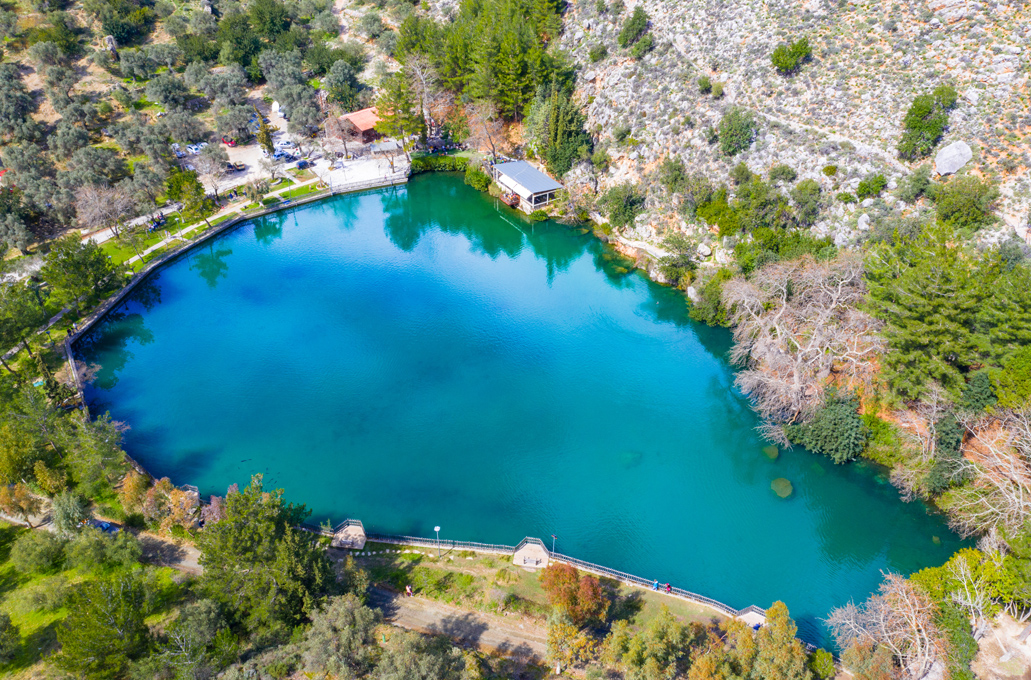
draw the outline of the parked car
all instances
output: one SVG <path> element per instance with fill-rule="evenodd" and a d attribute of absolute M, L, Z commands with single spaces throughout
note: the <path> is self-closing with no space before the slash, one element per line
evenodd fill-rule
<path fill-rule="evenodd" d="M 226 136 L 222 136 L 221 141 L 231 148 L 237 146 L 237 141 L 234 139 Z"/>
<path fill-rule="evenodd" d="M 304 169 L 309 167 L 312 165 L 309 161 L 305 160 L 300 160 L 299 162 L 298 160 L 296 167 L 299 169 Z"/>
<path fill-rule="evenodd" d="M 272 156 L 273 160 L 281 160 L 288 157 L 288 154 L 282 151 L 275 151 Z"/>
<path fill-rule="evenodd" d="M 297 144 L 292 141 L 287 140 L 280 142 L 278 146 L 285 149 L 291 149 L 296 148 Z"/>
<path fill-rule="evenodd" d="M 186 147 L 188 153 L 191 154 L 195 154 L 199 153 L 200 149 L 201 148 L 194 144 L 191 144 Z"/>
<path fill-rule="evenodd" d="M 246 165 L 244 163 L 240 162 L 235 162 L 231 165 L 238 171 L 242 171 L 246 169 Z"/>
<path fill-rule="evenodd" d="M 206 142 L 202 142 L 196 145 L 200 149 L 202 149 L 210 145 Z"/>
<path fill-rule="evenodd" d="M 191 164 L 185 164 L 184 166 L 185 170 L 190 171 L 196 171 L 196 168 Z"/>

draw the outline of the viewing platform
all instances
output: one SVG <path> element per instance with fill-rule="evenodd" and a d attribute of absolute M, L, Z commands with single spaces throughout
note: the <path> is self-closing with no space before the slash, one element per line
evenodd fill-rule
<path fill-rule="evenodd" d="M 525 538 L 515 549 L 513 556 L 513 563 L 517 566 L 529 569 L 542 569 L 548 566 L 550 558 L 550 553 L 539 539 L 531 538 Z"/>
<path fill-rule="evenodd" d="M 363 524 L 358 520 L 346 520 L 335 528 L 331 542 L 331 547 L 355 550 L 363 550 L 367 539 L 365 530 Z"/>

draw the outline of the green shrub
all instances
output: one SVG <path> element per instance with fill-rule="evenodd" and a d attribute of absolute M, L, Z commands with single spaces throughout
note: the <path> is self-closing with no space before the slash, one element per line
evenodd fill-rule
<path fill-rule="evenodd" d="M 979 370 L 970 375 L 961 393 L 960 406 L 965 411 L 980 413 L 995 405 L 998 401 L 993 388 L 988 370 Z"/>
<path fill-rule="evenodd" d="M 867 441 L 865 456 L 884 466 L 891 467 L 900 462 L 904 459 L 904 444 L 900 430 L 895 424 L 884 420 L 873 414 L 864 414 L 861 418 L 871 433 Z"/>
<path fill-rule="evenodd" d="M 649 52 L 654 48 L 654 39 L 651 33 L 647 33 L 634 43 L 630 51 L 631 56 L 636 59 L 639 59 Z"/>
<path fill-rule="evenodd" d="M 744 273 L 748 274 L 772 262 L 797 259 L 805 255 L 811 255 L 820 260 L 828 259 L 836 254 L 836 249 L 829 237 L 817 238 L 802 230 L 788 230 L 766 227 L 759 227 L 751 231 L 753 239 L 740 242 L 734 248 L 735 258 Z"/>
<path fill-rule="evenodd" d="M 792 168 L 785 164 L 779 164 L 774 166 L 769 170 L 768 177 L 771 182 L 793 182 L 797 177 L 797 172 Z"/>
<path fill-rule="evenodd" d="M 589 53 L 589 58 L 592 63 L 595 63 L 603 59 L 609 55 L 606 46 L 603 44 L 598 44 L 590 48 Z"/>
<path fill-rule="evenodd" d="M 838 171 L 838 167 L 835 165 L 827 165 L 822 169 L 823 174 L 828 177 L 832 177 L 836 175 Z"/>
<path fill-rule="evenodd" d="M 858 412 L 859 403 L 855 395 L 831 391 L 809 422 L 803 424 L 786 426 L 785 431 L 790 441 L 803 446 L 814 452 L 829 456 L 836 464 L 852 461 L 862 453 L 870 433 Z"/>
<path fill-rule="evenodd" d="M 932 182 L 930 178 L 931 172 L 931 168 L 928 163 L 919 167 L 911 174 L 901 179 L 896 195 L 899 199 L 908 203 L 913 203 L 921 197 L 930 194 L 932 187 Z"/>
<path fill-rule="evenodd" d="M 631 46 L 641 38 L 648 29 L 649 16 L 639 4 L 634 9 L 630 17 L 625 21 L 617 39 L 619 46 L 625 48 Z"/>
<path fill-rule="evenodd" d="M 996 187 L 973 176 L 956 177 L 951 181 L 936 189 L 934 197 L 939 222 L 957 229 L 967 229 L 976 230 L 995 222 L 994 209 L 1000 194 Z"/>
<path fill-rule="evenodd" d="M 815 223 L 819 215 L 821 191 L 819 183 L 812 179 L 805 179 L 798 183 L 791 191 L 791 197 L 795 204 L 797 221 L 800 226 L 809 227 Z"/>
<path fill-rule="evenodd" d="M 822 680 L 828 680 L 836 675 L 836 670 L 833 657 L 831 653 L 823 649 L 817 649 L 810 657 L 809 662 L 810 668 L 816 677 Z"/>
<path fill-rule="evenodd" d="M 862 199 L 879 196 L 887 185 L 887 180 L 882 174 L 876 174 L 863 179 L 859 184 L 856 191 L 858 198 Z"/>
<path fill-rule="evenodd" d="M 929 155 L 943 135 L 948 122 L 949 112 L 956 106 L 957 94 L 952 86 L 939 86 L 931 94 L 919 95 L 914 99 L 903 120 L 903 133 L 898 146 L 899 157 L 908 160 L 915 160 Z"/>
<path fill-rule="evenodd" d="M 1004 359 L 1000 370 L 996 371 L 992 377 L 993 386 L 999 405 L 1005 408 L 1019 409 L 1031 403 L 1031 345 L 1026 345 Z"/>
<path fill-rule="evenodd" d="M 751 144 L 757 132 L 757 126 L 751 111 L 735 106 L 726 112 L 720 122 L 718 136 L 722 153 L 727 156 L 733 156 L 747 149 Z"/>
<path fill-rule="evenodd" d="M 971 663 L 977 655 L 979 648 L 978 643 L 973 637 L 969 618 L 964 610 L 954 602 L 947 600 L 939 603 L 938 613 L 935 619 L 940 629 L 945 632 L 949 643 L 948 648 L 948 677 L 952 680 L 974 680 L 975 676 L 971 669 Z"/>
<path fill-rule="evenodd" d="M 465 172 L 465 183 L 480 191 L 487 191 L 491 181 L 489 176 L 485 172 L 474 166 L 468 166 Z"/>
<path fill-rule="evenodd" d="M 443 156 L 428 156 L 413 158 L 411 164 L 411 174 L 417 174 L 436 171 L 445 172 L 465 172 L 468 168 L 469 159 L 465 157 L 441 155 Z"/>
<path fill-rule="evenodd" d="M 803 38 L 791 44 L 784 43 L 777 46 L 771 55 L 771 62 L 780 74 L 787 75 L 796 72 L 803 63 L 811 58 L 812 50 L 807 38 Z"/>
<path fill-rule="evenodd" d="M 529 216 L 530 220 L 534 222 L 540 222 L 544 221 L 548 219 L 548 214 L 546 211 L 538 209 L 531 212 Z"/>
<path fill-rule="evenodd" d="M 836 197 L 840 202 L 848 204 L 857 202 L 857 199 L 855 195 L 849 192 L 839 192 Z"/>
<path fill-rule="evenodd" d="M 612 134 L 617 143 L 622 143 L 628 138 L 631 132 L 631 128 L 626 125 L 618 125 L 613 128 Z"/>
<path fill-rule="evenodd" d="M 733 272 L 726 268 L 721 268 L 706 280 L 698 292 L 698 300 L 692 302 L 689 315 L 693 320 L 701 322 L 711 326 L 718 326 L 725 327 L 729 326 L 726 309 L 722 303 L 722 289 L 724 284 L 733 278 Z"/>
<path fill-rule="evenodd" d="M 712 126 L 708 126 L 703 130 L 703 134 L 706 141 L 710 145 L 714 144 L 718 141 L 719 137 L 718 131 Z"/>
<path fill-rule="evenodd" d="M 749 182 L 756 177 L 744 162 L 740 162 L 731 169 L 730 176 L 735 185 L 741 185 Z"/>
<path fill-rule="evenodd" d="M 629 183 L 625 183 L 611 188 L 605 195 L 601 202 L 607 208 L 610 225 L 615 228 L 633 225 L 635 219 L 642 209 L 645 197 L 636 185 Z"/>
<path fill-rule="evenodd" d="M 34 573 L 38 574 L 56 571 L 62 564 L 64 552 L 64 541 L 50 531 L 28 531 L 17 538 L 11 547 L 10 560 L 17 571 L 27 574 Z"/>
<path fill-rule="evenodd" d="M 5 612 L 0 612 L 0 662 L 7 662 L 13 659 L 19 649 L 21 642 L 21 635 L 18 626 L 12 623 L 9 615 Z"/>
<path fill-rule="evenodd" d="M 714 99 L 721 99 L 724 94 L 724 84 L 721 82 L 716 82 L 712 84 L 712 95 Z"/>
<path fill-rule="evenodd" d="M 592 154 L 591 159 L 592 164 L 599 170 L 603 172 L 608 170 L 609 164 L 611 163 L 611 159 L 605 148 L 599 148 Z"/>
<path fill-rule="evenodd" d="M 707 76 L 701 76 L 697 81 L 700 94 L 708 94 L 712 91 L 712 86 L 711 79 Z"/>

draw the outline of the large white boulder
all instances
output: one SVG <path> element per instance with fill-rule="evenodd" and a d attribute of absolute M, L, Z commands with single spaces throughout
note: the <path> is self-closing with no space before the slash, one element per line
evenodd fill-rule
<path fill-rule="evenodd" d="M 972 151 L 968 145 L 962 141 L 957 141 L 943 148 L 936 154 L 935 161 L 935 170 L 940 175 L 948 175 L 956 172 L 972 159 Z"/>

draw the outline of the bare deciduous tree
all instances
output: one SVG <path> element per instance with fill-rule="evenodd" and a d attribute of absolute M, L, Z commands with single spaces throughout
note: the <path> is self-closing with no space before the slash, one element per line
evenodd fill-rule
<path fill-rule="evenodd" d="M 470 127 L 470 142 L 476 147 L 490 146 L 492 158 L 497 158 L 497 143 L 500 141 L 504 123 L 498 115 L 494 104 L 488 101 L 481 101 L 473 106 L 469 115 Z"/>
<path fill-rule="evenodd" d="M 428 118 L 433 100 L 439 96 L 440 88 L 437 74 L 428 57 L 419 53 L 412 52 L 405 56 L 404 72 L 419 103 L 419 109 L 424 119 Z"/>
<path fill-rule="evenodd" d="M 893 573 L 883 573 L 884 579 L 877 594 L 873 595 L 861 606 L 852 602 L 831 612 L 827 622 L 839 645 L 844 647 L 854 643 L 870 643 L 884 646 L 889 649 L 906 677 L 916 680 L 924 677 L 936 664 L 940 664 L 946 657 L 949 648 L 946 639 L 934 621 L 937 608 L 933 601 L 903 576 Z"/>
<path fill-rule="evenodd" d="M 1031 410 L 1026 409 L 987 416 L 961 416 L 961 422 L 971 434 L 961 459 L 953 472 L 956 478 L 970 481 L 947 492 L 942 499 L 942 506 L 949 510 L 953 527 L 965 537 L 994 529 L 1000 529 L 1013 533 L 1019 531 L 1031 517 Z"/>
<path fill-rule="evenodd" d="M 880 322 L 858 309 L 865 296 L 862 254 L 848 252 L 826 262 L 819 262 L 811 257 L 770 264 L 755 272 L 749 280 L 738 277 L 726 283 L 723 290 L 723 299 L 735 327 L 732 360 L 746 367 L 737 377 L 737 384 L 753 401 L 763 419 L 775 422 L 793 422 L 805 419 L 821 401 L 825 385 L 832 372 L 839 373 L 849 385 L 866 381 L 874 360 L 883 349 L 883 342 L 876 334 Z"/>
<path fill-rule="evenodd" d="M 110 226 L 117 237 L 123 221 L 135 214 L 135 202 L 129 190 L 120 185 L 113 187 L 94 184 L 84 184 L 75 193 L 75 205 L 79 223 L 90 231 Z"/>
<path fill-rule="evenodd" d="M 342 119 L 335 116 L 330 116 L 325 123 L 326 136 L 341 140 L 344 150 L 345 158 L 350 154 L 347 146 L 349 142 L 354 143 L 361 139 L 361 133 L 353 123 L 347 119 Z"/>
<path fill-rule="evenodd" d="M 216 199 L 218 199 L 218 192 L 220 184 L 227 174 L 229 161 L 228 152 L 219 144 L 211 144 L 203 149 L 194 162 L 197 168 L 208 182 Z"/>
<path fill-rule="evenodd" d="M 260 162 L 260 166 L 263 172 L 269 175 L 269 182 L 274 182 L 277 176 L 283 168 L 283 164 L 282 161 L 270 158 L 263 158 Z"/>

